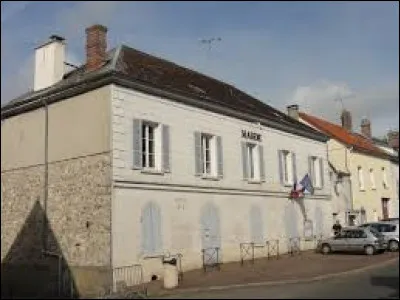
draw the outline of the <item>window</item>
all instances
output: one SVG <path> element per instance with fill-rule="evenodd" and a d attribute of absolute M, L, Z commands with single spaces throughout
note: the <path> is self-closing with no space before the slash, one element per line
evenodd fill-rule
<path fill-rule="evenodd" d="M 361 189 L 363 192 L 364 188 L 364 182 L 363 171 L 361 167 L 358 167 L 358 178 L 360 191 Z"/>
<path fill-rule="evenodd" d="M 169 126 L 145 120 L 135 119 L 133 122 L 133 168 L 139 170 L 154 172 L 170 172 L 169 141 Z"/>
<path fill-rule="evenodd" d="M 321 158 L 314 156 L 310 156 L 309 159 L 309 173 L 313 186 L 317 188 L 322 188 L 323 184 L 323 163 L 322 158 Z"/>
<path fill-rule="evenodd" d="M 215 162 L 214 147 L 213 138 L 211 135 L 203 134 L 201 136 L 202 157 L 202 163 L 203 161 L 202 169 L 202 173 L 205 175 L 212 175 L 215 173 L 213 169 Z"/>
<path fill-rule="evenodd" d="M 156 158 L 155 155 L 155 132 L 157 128 L 158 125 L 154 124 L 147 123 L 143 123 L 142 126 L 142 167 L 145 168 L 154 169 L 156 164 L 155 163 Z"/>
<path fill-rule="evenodd" d="M 223 173 L 223 167 L 222 144 L 222 137 L 206 133 L 195 132 L 194 136 L 195 142 L 195 173 L 197 176 L 201 176 L 205 178 L 218 178 L 222 177 Z"/>
<path fill-rule="evenodd" d="M 243 175 L 244 179 L 254 182 L 261 182 L 265 180 L 264 168 L 263 151 L 263 146 L 257 143 L 242 142 L 242 153 L 243 171 Z"/>
<path fill-rule="evenodd" d="M 386 170 L 383 166 L 382 169 L 382 174 L 383 182 L 383 186 L 386 190 L 389 187 L 388 184 Z"/>
<path fill-rule="evenodd" d="M 278 153 L 279 164 L 279 168 L 281 184 L 288 185 L 293 185 L 295 179 L 296 173 L 296 168 L 295 153 L 291 152 L 287 150 L 279 150 Z"/>
<path fill-rule="evenodd" d="M 369 171 L 371 184 L 371 188 L 374 190 L 376 189 L 375 180 L 373 169 L 371 168 Z"/>

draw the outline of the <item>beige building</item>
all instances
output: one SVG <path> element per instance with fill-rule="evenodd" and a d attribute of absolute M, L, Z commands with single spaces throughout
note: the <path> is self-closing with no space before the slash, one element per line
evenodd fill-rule
<path fill-rule="evenodd" d="M 25 292 L 25 296 L 30 296 L 41 287 L 70 293 L 71 286 L 77 294 L 87 296 L 107 292 L 121 281 L 128 285 L 157 278 L 163 278 L 162 258 L 168 255 L 182 255 L 182 269 L 187 270 L 240 259 L 240 243 L 255 243 L 266 246 L 266 241 L 280 242 L 280 252 L 288 252 L 299 240 L 303 249 L 313 248 L 315 238 L 331 234 L 332 218 L 326 135 L 295 120 L 232 86 L 164 60 L 125 46 L 106 51 L 106 28 L 97 25 L 87 29 L 86 63 L 75 70 L 63 73 L 65 40 L 56 36 L 36 50 L 34 90 L 2 106 L 1 151 L 2 224 L 1 241 L 2 269 L 2 292 L 8 295 Z M 315 181 L 315 193 L 299 201 L 289 200 L 289 194 L 295 182 L 309 172 L 308 165 L 311 158 L 315 163 L 312 175 Z"/>
<path fill-rule="evenodd" d="M 319 130 L 330 137 L 328 144 L 328 161 L 332 168 L 332 176 L 338 173 L 343 173 L 340 180 L 335 179 L 331 184 L 338 187 L 333 189 L 333 214 L 344 224 L 357 224 L 394 217 L 398 217 L 398 195 L 396 185 L 393 179 L 393 163 L 398 163 L 398 156 L 387 152 L 374 145 L 371 135 L 370 121 L 363 119 L 361 126 L 362 135 L 352 130 L 351 112 L 343 111 L 342 116 L 342 126 L 337 125 L 303 112 L 298 112 L 298 106 L 291 107 L 301 121 L 315 129 Z"/>

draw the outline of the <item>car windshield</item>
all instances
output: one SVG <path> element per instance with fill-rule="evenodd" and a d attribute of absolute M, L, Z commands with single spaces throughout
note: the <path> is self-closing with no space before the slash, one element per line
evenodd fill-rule
<path fill-rule="evenodd" d="M 371 227 L 369 229 L 374 236 L 378 238 L 380 238 L 382 236 L 381 233 L 378 232 L 375 228 Z"/>

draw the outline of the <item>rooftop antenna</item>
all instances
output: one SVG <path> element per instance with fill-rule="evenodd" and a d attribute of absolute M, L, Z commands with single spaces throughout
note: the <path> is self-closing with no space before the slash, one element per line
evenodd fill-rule
<path fill-rule="evenodd" d="M 218 37 L 212 37 L 214 38 L 206 39 L 200 39 L 200 43 L 203 44 L 204 44 L 208 45 L 208 49 L 210 52 L 213 43 L 222 41 L 222 38 Z"/>

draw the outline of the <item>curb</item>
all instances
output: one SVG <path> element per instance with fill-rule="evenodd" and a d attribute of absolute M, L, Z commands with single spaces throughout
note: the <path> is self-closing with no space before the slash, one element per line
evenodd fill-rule
<path fill-rule="evenodd" d="M 180 294 L 201 292 L 212 291 L 224 290 L 236 288 L 250 287 L 265 286 L 276 286 L 289 284 L 306 283 L 314 282 L 353 274 L 359 273 L 368 270 L 385 266 L 399 260 L 399 256 L 388 260 L 363 267 L 351 270 L 321 275 L 309 278 L 303 279 L 293 279 L 277 281 L 268 281 L 251 283 L 241 284 L 236 284 L 220 286 L 212 286 L 208 287 L 196 288 L 179 289 L 171 291 L 163 291 L 156 293 L 148 295 L 149 298 L 154 297 L 171 296 Z"/>

